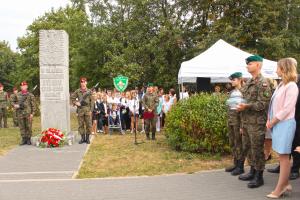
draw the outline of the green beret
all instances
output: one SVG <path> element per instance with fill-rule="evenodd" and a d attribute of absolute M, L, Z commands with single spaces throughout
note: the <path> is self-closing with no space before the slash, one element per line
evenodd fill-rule
<path fill-rule="evenodd" d="M 236 72 L 232 74 L 229 76 L 230 81 L 231 80 L 235 78 L 241 78 L 242 77 L 242 73 L 240 72 Z"/>
<path fill-rule="evenodd" d="M 250 57 L 246 58 L 246 64 L 249 64 L 251 62 L 263 62 L 263 58 L 261 56 L 257 55 L 251 55 L 253 56 L 248 56 Z"/>
<path fill-rule="evenodd" d="M 148 83 L 147 87 L 148 86 L 149 87 L 153 87 L 155 85 L 152 83 Z"/>

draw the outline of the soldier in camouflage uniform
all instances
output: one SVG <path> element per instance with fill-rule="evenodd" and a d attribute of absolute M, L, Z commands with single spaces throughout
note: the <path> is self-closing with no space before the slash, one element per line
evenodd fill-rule
<path fill-rule="evenodd" d="M 256 188 L 262 186 L 264 183 L 263 176 L 263 172 L 265 167 L 264 144 L 266 130 L 267 112 L 268 107 L 272 93 L 272 89 L 268 80 L 261 75 L 261 70 L 263 59 L 259 56 L 256 55 L 248 57 L 246 60 L 248 72 L 252 75 L 252 78 L 248 80 L 242 90 L 243 96 L 247 102 L 245 103 L 239 104 L 238 109 L 241 113 L 242 126 L 243 142 L 244 149 L 249 149 L 248 156 L 248 161 L 251 167 L 249 174 L 243 174 L 239 176 L 239 180 L 250 181 L 247 186 L 250 188 Z"/>
<path fill-rule="evenodd" d="M 151 128 L 152 136 L 152 140 L 155 140 L 156 127 L 157 113 L 157 108 L 159 101 L 159 99 L 156 93 L 154 92 L 153 83 L 149 83 L 148 86 L 147 92 L 144 96 L 142 102 L 142 104 L 145 110 L 144 111 L 145 129 L 147 139 L 150 140 L 150 126 Z"/>
<path fill-rule="evenodd" d="M 73 104 L 77 106 L 77 110 L 78 122 L 79 126 L 78 131 L 81 136 L 81 141 L 80 139 L 79 144 L 85 143 L 90 144 L 90 140 L 89 137 L 91 133 L 91 129 L 92 127 L 91 123 L 92 121 L 91 116 L 92 112 L 92 101 L 91 92 L 87 87 L 87 79 L 83 77 L 81 78 L 80 79 L 80 83 L 81 87 L 74 92 L 71 97 L 71 100 Z"/>
<path fill-rule="evenodd" d="M 32 93 L 28 92 L 28 86 L 27 84 L 24 80 L 21 84 L 21 91 L 16 94 L 12 99 L 12 104 L 14 108 L 17 112 L 18 122 L 22 139 L 20 145 L 31 145 L 32 127 L 32 122 L 34 114 L 36 110 L 36 106 L 35 99 L 34 95 Z"/>
<path fill-rule="evenodd" d="M 4 87 L 0 82 L 0 128 L 4 127 L 5 128 L 9 127 L 7 125 L 7 109 L 9 102 L 8 95 L 4 90 L 3 91 Z M 2 120 L 3 122 L 3 127 L 2 124 Z"/>
<path fill-rule="evenodd" d="M 228 119 L 228 132 L 229 142 L 232 150 L 232 154 L 234 159 L 234 165 L 225 169 L 226 172 L 231 172 L 232 175 L 239 175 L 243 173 L 244 173 L 244 168 L 245 154 L 243 150 L 242 141 L 242 136 L 240 132 L 240 128 L 241 122 L 240 114 L 241 113 L 236 110 L 236 104 L 234 101 L 238 98 L 242 98 L 241 88 L 242 86 L 242 74 L 241 72 L 237 72 L 230 75 L 229 79 L 231 80 L 231 84 L 234 89 L 230 92 L 229 98 L 227 102 L 228 104 L 228 109 L 227 113 Z M 232 104 L 228 103 L 232 101 Z"/>
<path fill-rule="evenodd" d="M 13 106 L 12 104 L 13 112 L 13 123 L 14 127 L 17 127 L 18 126 L 18 122 L 17 111 Z M 18 91 L 17 87 L 14 87 L 13 90 L 13 94 L 11 94 L 10 99 L 11 103 L 14 104 L 12 103 L 14 98 L 15 98 L 18 93 Z"/>

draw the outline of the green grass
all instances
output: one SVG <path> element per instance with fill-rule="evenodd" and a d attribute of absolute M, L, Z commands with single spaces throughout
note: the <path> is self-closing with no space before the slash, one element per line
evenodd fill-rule
<path fill-rule="evenodd" d="M 8 124 L 9 128 L 0 128 L 0 156 L 2 156 L 4 155 L 10 150 L 17 146 L 20 142 L 20 131 L 18 127 L 16 128 L 13 127 L 12 117 L 8 119 Z M 40 120 L 40 117 L 34 117 L 33 122 L 33 127 L 32 129 L 33 133 L 33 137 L 41 132 Z M 76 130 L 77 128 L 77 119 L 75 115 L 76 114 L 71 114 L 71 128 L 72 130 Z"/>
<path fill-rule="evenodd" d="M 134 138 L 132 134 L 126 134 L 128 135 L 98 136 L 94 139 L 89 150 L 85 156 L 84 161 L 77 178 L 87 178 L 110 177 L 133 176 L 170 174 L 173 173 L 192 173 L 204 170 L 218 169 L 222 168 L 230 163 L 230 156 L 221 157 L 220 155 L 198 154 L 183 152 L 178 152 L 171 149 L 166 142 L 165 136 L 160 134 L 157 139 L 157 141 L 149 141 L 145 140 L 141 145 L 133 145 Z M 138 141 L 144 140 L 145 135 L 138 134 Z"/>

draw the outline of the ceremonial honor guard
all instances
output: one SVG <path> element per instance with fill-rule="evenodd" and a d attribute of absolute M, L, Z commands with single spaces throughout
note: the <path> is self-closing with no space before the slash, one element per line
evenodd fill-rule
<path fill-rule="evenodd" d="M 234 163 L 233 166 L 229 167 L 224 170 L 227 172 L 231 172 L 232 175 L 239 175 L 243 173 L 244 173 L 244 164 L 245 156 L 247 155 L 243 155 L 242 138 L 241 134 L 240 133 L 241 123 L 240 112 L 238 112 L 236 107 L 238 104 L 243 102 L 243 97 L 241 91 L 240 92 L 242 85 L 242 74 L 241 72 L 237 72 L 230 75 L 229 79 L 231 80 L 231 84 L 234 89 L 230 92 L 229 97 L 228 101 L 227 99 L 228 110 L 227 115 L 228 113 L 228 134 L 230 146 L 231 146 Z"/>
<path fill-rule="evenodd" d="M 263 59 L 262 57 L 256 55 L 248 57 L 246 60 L 248 72 L 252 75 L 252 78 L 248 80 L 242 90 L 243 97 L 246 101 L 246 103 L 242 103 L 238 105 L 237 110 L 242 112 L 241 117 L 242 124 L 243 144 L 243 148 L 249 150 L 248 155 L 248 162 L 250 165 L 250 172 L 247 174 L 243 174 L 239 176 L 239 180 L 250 181 L 247 186 L 250 188 L 255 188 L 259 187 L 264 184 L 263 176 L 263 172 L 265 167 L 264 144 L 266 130 L 267 114 L 269 104 L 272 94 L 272 89 L 269 81 L 261 75 L 261 71 Z"/>
<path fill-rule="evenodd" d="M 9 103 L 8 94 L 4 91 L 4 87 L 0 82 L 0 128 L 4 127 L 5 128 L 9 127 L 7 125 L 7 108 Z M 2 124 L 3 121 L 3 126 Z"/>
<path fill-rule="evenodd" d="M 36 106 L 35 99 L 34 95 L 28 91 L 28 86 L 27 82 L 23 81 L 21 84 L 21 91 L 16 94 L 12 99 L 12 104 L 17 113 L 18 123 L 19 126 L 22 139 L 20 145 L 31 145 L 32 127 L 32 122 L 34 114 L 36 110 Z"/>
<path fill-rule="evenodd" d="M 18 125 L 17 110 L 15 109 L 12 102 L 13 102 L 13 100 L 16 96 L 18 94 L 18 90 L 17 87 L 14 87 L 13 90 L 13 94 L 11 94 L 10 99 L 10 100 L 12 104 L 13 112 L 13 126 L 15 127 L 19 126 Z"/>
<path fill-rule="evenodd" d="M 147 139 L 150 140 L 150 126 L 151 128 L 152 136 L 152 140 L 155 140 L 156 127 L 157 113 L 157 108 L 159 101 L 159 99 L 156 93 L 154 92 L 153 83 L 149 83 L 148 86 L 147 92 L 144 96 L 142 102 L 144 109 L 145 130 Z"/>
<path fill-rule="evenodd" d="M 80 139 L 79 144 L 85 143 L 90 144 L 90 140 L 89 137 L 91 133 L 91 127 L 92 129 L 91 121 L 92 121 L 91 117 L 93 106 L 91 94 L 91 92 L 87 87 L 87 80 L 85 77 L 81 77 L 83 78 L 80 78 L 80 88 L 78 89 L 72 94 L 71 99 L 72 103 L 77 106 L 77 110 L 78 122 L 79 126 L 78 131 L 81 136 L 81 141 Z"/>

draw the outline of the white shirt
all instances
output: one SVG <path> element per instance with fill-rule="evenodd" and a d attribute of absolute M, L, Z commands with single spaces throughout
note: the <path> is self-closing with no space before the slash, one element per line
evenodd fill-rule
<path fill-rule="evenodd" d="M 172 104 L 170 100 L 168 102 L 164 101 L 163 106 L 163 112 L 166 113 L 169 111 Z"/>
<path fill-rule="evenodd" d="M 139 101 L 136 97 L 135 99 L 129 100 L 128 104 L 129 108 L 129 109 L 133 114 L 135 110 L 136 115 L 137 114 L 139 113 Z M 134 107 L 135 104 L 135 109 Z"/>

